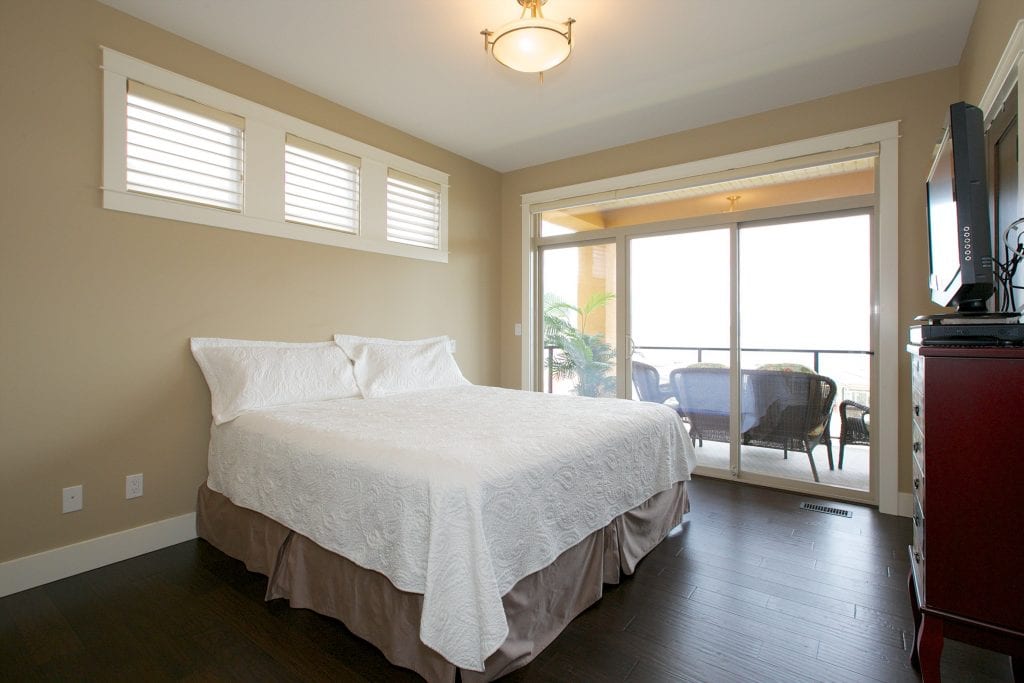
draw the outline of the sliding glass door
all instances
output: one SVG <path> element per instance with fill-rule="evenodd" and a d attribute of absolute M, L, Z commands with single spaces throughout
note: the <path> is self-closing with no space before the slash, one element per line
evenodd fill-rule
<path fill-rule="evenodd" d="M 741 413 L 744 423 L 740 440 L 740 469 L 748 474 L 808 482 L 817 482 L 864 491 L 869 490 L 870 459 L 866 443 L 849 443 L 850 424 L 844 429 L 843 421 L 857 419 L 859 428 L 869 424 L 871 340 L 871 303 L 870 214 L 858 213 L 851 215 L 818 216 L 742 224 L 738 227 L 739 339 L 741 378 Z M 842 470 L 838 459 L 843 449 Z"/>
<path fill-rule="evenodd" d="M 806 492 L 830 488 L 828 495 L 873 502 L 876 456 L 871 449 L 873 362 L 875 282 L 874 170 L 872 158 L 866 158 L 746 180 L 747 200 L 735 193 L 734 184 L 684 188 L 661 198 L 627 198 L 542 212 L 534 238 L 537 287 L 534 302 L 534 385 L 547 392 L 658 402 L 675 410 L 697 453 L 698 473 Z"/>
<path fill-rule="evenodd" d="M 656 381 L 668 404 L 676 408 L 692 434 L 697 435 L 686 398 L 700 391 L 706 427 L 715 421 L 717 434 L 706 433 L 708 438 L 695 439 L 698 461 L 703 467 L 728 471 L 730 466 L 729 431 L 730 396 L 729 379 L 731 324 L 730 227 L 715 227 L 698 231 L 637 237 L 629 239 L 630 263 L 628 288 L 633 399 L 652 400 Z"/>
<path fill-rule="evenodd" d="M 546 392 L 597 397 L 613 397 L 617 395 L 617 359 L 616 346 L 617 324 L 615 299 L 616 285 L 616 252 L 614 243 L 544 248 L 540 250 L 541 293 L 542 385 Z"/>

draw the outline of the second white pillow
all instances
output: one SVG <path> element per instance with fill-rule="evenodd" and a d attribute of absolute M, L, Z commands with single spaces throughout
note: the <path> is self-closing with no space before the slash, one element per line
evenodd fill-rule
<path fill-rule="evenodd" d="M 413 391 L 470 384 L 462 374 L 450 350 L 451 342 L 447 336 L 408 341 L 353 336 L 337 334 L 334 340 L 353 361 L 356 381 L 364 398 L 375 398 Z"/>

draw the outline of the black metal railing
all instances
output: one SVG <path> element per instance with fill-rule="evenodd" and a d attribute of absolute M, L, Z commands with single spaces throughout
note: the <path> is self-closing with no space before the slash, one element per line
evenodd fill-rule
<path fill-rule="evenodd" d="M 864 355 L 871 356 L 875 352 L 867 350 L 826 349 L 798 349 L 776 348 L 741 348 L 740 352 L 792 354 L 812 354 L 813 360 L 812 368 L 815 373 L 819 373 L 821 355 L 825 354 L 846 355 Z M 673 346 L 632 346 L 633 350 L 672 351 L 696 351 L 696 362 L 703 362 L 703 356 L 705 352 L 730 352 L 730 347 Z M 547 375 L 547 392 L 551 393 L 553 389 L 553 378 L 552 363 L 557 346 L 545 346 Z"/>
<path fill-rule="evenodd" d="M 821 354 L 873 355 L 873 351 L 859 350 L 831 349 L 798 349 L 776 348 L 741 348 L 740 352 L 792 354 L 812 354 L 813 358 L 812 369 L 818 374 L 820 366 L 820 358 Z M 704 351 L 723 352 L 731 351 L 728 347 L 686 347 L 664 346 L 633 346 L 634 350 L 696 351 L 697 355 L 697 362 L 702 362 Z"/>

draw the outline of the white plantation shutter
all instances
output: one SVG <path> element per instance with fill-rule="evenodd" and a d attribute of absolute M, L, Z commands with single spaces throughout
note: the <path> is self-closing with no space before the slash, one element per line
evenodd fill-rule
<path fill-rule="evenodd" d="M 440 185 L 389 168 L 387 182 L 387 237 L 389 241 L 434 249 L 439 249 L 441 190 Z"/>
<path fill-rule="evenodd" d="M 242 209 L 242 179 L 244 119 L 178 96 L 129 80 L 127 92 L 127 191 L 164 197 L 237 211 Z"/>
<path fill-rule="evenodd" d="M 104 209 L 331 246 L 441 263 L 448 263 L 449 174 L 290 115 L 104 47 L 102 51 L 103 159 L 101 192 Z"/>
<path fill-rule="evenodd" d="M 359 227 L 359 200 L 360 162 L 358 158 L 319 144 L 287 134 L 285 148 L 285 220 L 357 234 Z"/>

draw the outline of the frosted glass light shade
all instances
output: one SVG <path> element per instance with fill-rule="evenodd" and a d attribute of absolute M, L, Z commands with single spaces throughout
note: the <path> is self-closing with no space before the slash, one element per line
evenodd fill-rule
<path fill-rule="evenodd" d="M 495 32 L 491 48 L 493 57 L 502 64 L 517 71 L 533 73 L 546 71 L 563 62 L 571 53 L 571 44 L 564 24 L 538 17 L 518 20 L 505 25 Z"/>

